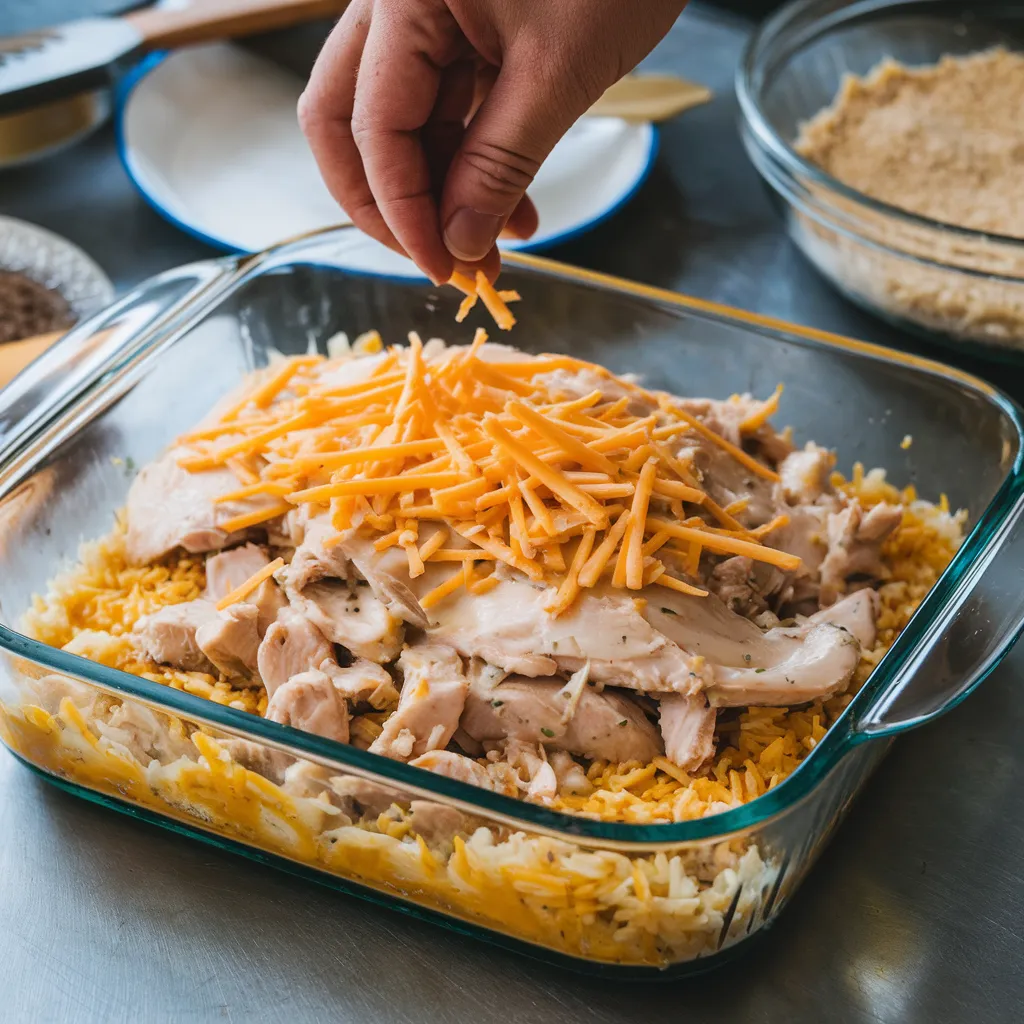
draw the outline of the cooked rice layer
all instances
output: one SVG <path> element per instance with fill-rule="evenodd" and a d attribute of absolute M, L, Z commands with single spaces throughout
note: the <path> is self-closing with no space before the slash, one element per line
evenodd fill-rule
<path fill-rule="evenodd" d="M 0 737 L 35 765 L 85 786 L 214 833 L 568 955 L 604 962 L 663 966 L 704 956 L 741 940 L 785 900 L 777 891 L 778 870 L 748 838 L 713 841 L 646 856 L 583 847 L 551 837 L 467 824 L 464 833 L 429 843 L 413 830 L 409 813 L 395 805 L 375 819 L 351 823 L 325 795 L 296 795 L 232 761 L 221 745 L 200 731 L 186 738 L 146 709 L 137 707 L 129 723 L 89 722 L 77 704 L 89 696 L 69 685 L 76 698 L 64 695 L 52 712 L 31 704 L 19 709 L 0 707 Z M 144 763 L 129 747 L 156 742 L 163 756 Z M 317 780 L 331 773 L 299 763 L 293 767 Z"/>
<path fill-rule="evenodd" d="M 439 830 L 417 829 L 415 805 L 392 804 L 385 812 L 353 822 L 336 796 L 344 779 L 307 761 L 293 763 L 280 786 L 233 760 L 226 746 L 170 717 L 61 678 L 32 679 L 40 670 L 27 665 L 19 702 L 0 703 L 0 736 L 31 763 L 89 788 L 129 801 L 172 818 L 572 956 L 598 961 L 662 966 L 708 955 L 742 939 L 775 916 L 794 881 L 780 874 L 784 851 L 764 848 L 759 834 L 693 843 L 653 854 L 596 849 L 462 817 Z M 849 695 L 795 710 L 751 708 L 731 719 L 719 716 L 718 757 L 710 769 L 693 778 L 660 757 L 651 765 L 592 763 L 587 774 L 594 790 L 587 796 L 560 794 L 555 807 L 606 820 L 651 823 L 694 819 L 750 802 L 793 772 L 853 698 Z M 143 662 L 127 637 L 138 618 L 166 605 L 197 598 L 205 585 L 202 557 L 178 557 L 148 568 L 131 568 L 126 563 L 122 530 L 83 548 L 81 564 L 58 578 L 25 616 L 25 628 L 41 641 L 249 713 L 262 713 L 267 699 L 262 689 L 236 690 L 224 679 Z M 904 521 L 882 552 L 892 577 L 882 585 L 879 644 L 864 656 L 853 688 L 861 686 L 951 559 L 963 537 L 964 516 L 919 500 L 911 489 L 899 493 L 878 470 L 866 475 L 858 466 L 851 481 L 836 484 L 868 506 L 884 501 L 904 505 Z"/>
<path fill-rule="evenodd" d="M 889 484 L 880 469 L 866 474 L 858 465 L 851 480 L 835 479 L 836 486 L 869 507 L 884 501 L 904 506 L 903 524 L 886 542 L 882 556 L 891 576 L 880 588 L 879 642 L 865 653 L 850 693 L 795 709 L 752 707 L 733 717 L 720 715 L 717 740 L 718 756 L 710 768 L 691 776 L 661 757 L 651 764 L 592 762 L 586 774 L 594 790 L 588 794 L 561 793 L 555 798 L 554 808 L 611 821 L 650 823 L 692 820 L 747 803 L 776 786 L 798 767 L 853 698 L 952 558 L 963 537 L 964 515 L 951 513 L 945 498 L 937 505 L 918 500 L 913 488 L 901 491 Z M 81 564 L 55 580 L 45 598 L 39 596 L 24 621 L 27 631 L 42 642 L 240 710 L 262 715 L 267 700 L 263 688 L 237 689 L 226 678 L 176 670 L 142 660 L 128 637 L 137 619 L 161 607 L 197 598 L 205 585 L 203 556 L 177 556 L 157 565 L 135 569 L 126 563 L 123 530 L 117 529 L 109 538 L 83 546 Z M 380 730 L 378 721 L 367 721 L 364 727 Z"/>

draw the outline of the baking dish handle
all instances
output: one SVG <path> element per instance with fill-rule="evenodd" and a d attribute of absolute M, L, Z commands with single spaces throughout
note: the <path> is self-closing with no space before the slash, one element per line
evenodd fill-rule
<path fill-rule="evenodd" d="M 217 291 L 235 279 L 243 259 L 231 257 L 189 264 L 150 278 L 102 312 L 74 327 L 0 391 L 0 462 L 7 462 L 31 434 L 109 374 L 126 363 L 177 324 L 185 308 L 206 293 Z"/>
<path fill-rule="evenodd" d="M 917 645 L 920 653 L 892 679 L 852 722 L 852 739 L 862 739 L 892 736 L 926 723 L 951 710 L 983 682 L 1009 652 L 1024 628 L 1024 587 L 1019 566 L 1024 565 L 1024 499 L 1020 498 L 994 538 L 972 537 L 968 544 L 976 543 L 985 550 L 961 577 L 943 578 L 929 599 L 941 608 L 918 645 L 917 638 L 904 634 L 890 654 L 894 661 L 899 662 L 897 647 L 904 641 Z"/>

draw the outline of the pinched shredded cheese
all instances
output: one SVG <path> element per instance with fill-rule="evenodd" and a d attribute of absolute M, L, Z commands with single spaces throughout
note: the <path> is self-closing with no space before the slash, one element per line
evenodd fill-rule
<path fill-rule="evenodd" d="M 762 543 L 787 517 L 750 530 L 737 520 L 743 502 L 722 509 L 706 493 L 688 461 L 667 446 L 688 434 L 713 445 L 763 477 L 776 478 L 772 470 L 667 398 L 615 377 L 599 366 L 563 355 L 485 357 L 486 332 L 478 331 L 469 347 L 434 350 L 411 333 L 408 347 L 382 350 L 368 373 L 352 383 L 338 381 L 338 370 L 358 357 L 331 359 L 305 356 L 274 363 L 218 421 L 182 438 L 181 466 L 194 473 L 228 466 L 240 481 L 221 501 L 263 498 L 258 507 L 219 524 L 228 533 L 268 522 L 299 506 L 329 517 L 339 536 L 356 529 L 371 540 L 376 551 L 402 548 L 414 579 L 431 564 L 449 563 L 453 573 L 422 598 L 427 609 L 464 587 L 479 595 L 498 583 L 489 572 L 499 561 L 552 589 L 548 606 L 555 615 L 569 609 L 582 591 L 606 584 L 636 592 L 655 583 L 700 598 L 708 593 L 695 583 L 702 553 L 743 556 L 791 571 L 800 559 Z M 611 397 L 599 388 L 579 398 L 560 391 L 554 372 L 582 373 L 611 385 Z M 220 603 L 225 607 L 253 591 L 274 568 L 267 567 Z M 756 430 L 778 403 L 778 392 L 742 427 Z M 492 306 L 497 293 L 477 281 L 470 292 Z M 421 520 L 439 525 L 420 537 Z M 468 291 L 475 283 L 454 281 Z"/>
<path fill-rule="evenodd" d="M 510 330 L 517 322 L 506 303 L 520 301 L 520 295 L 514 290 L 497 291 L 481 271 L 477 271 L 474 280 L 457 270 L 452 276 L 449 283 L 463 293 L 464 297 L 456 314 L 456 322 L 462 323 L 480 299 L 499 328 L 503 330 Z"/>

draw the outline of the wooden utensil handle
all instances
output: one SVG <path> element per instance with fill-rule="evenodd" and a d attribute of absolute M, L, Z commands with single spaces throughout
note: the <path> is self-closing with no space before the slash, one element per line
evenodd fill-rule
<path fill-rule="evenodd" d="M 308 21 L 338 16 L 347 5 L 347 0 L 198 0 L 186 8 L 165 10 L 149 8 L 125 15 L 124 19 L 138 31 L 147 49 L 166 49 L 286 28 Z"/>
<path fill-rule="evenodd" d="M 713 97 L 711 91 L 705 87 L 688 82 L 674 75 L 644 73 L 627 75 L 609 88 L 588 111 L 588 116 L 605 116 L 621 118 L 633 122 L 657 122 L 669 119 L 691 108 L 707 102 Z"/>
<path fill-rule="evenodd" d="M 44 352 L 64 335 L 63 330 L 52 333 L 36 336 L 5 344 L 0 345 L 0 388 L 4 387 L 31 362 Z"/>

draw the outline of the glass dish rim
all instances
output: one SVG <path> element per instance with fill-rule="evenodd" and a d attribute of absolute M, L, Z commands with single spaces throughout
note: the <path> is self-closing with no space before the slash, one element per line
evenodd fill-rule
<path fill-rule="evenodd" d="M 837 761 L 858 742 L 885 737 L 856 731 L 853 719 L 887 691 L 917 651 L 962 580 L 988 554 L 1014 510 L 1024 504 L 1024 410 L 994 386 L 966 372 L 917 355 L 893 349 L 526 254 L 509 253 L 504 261 L 515 268 L 639 300 L 731 326 L 756 330 L 774 342 L 845 351 L 964 385 L 1001 409 L 1017 431 L 1018 449 L 1013 465 L 955 557 L 901 635 L 824 738 L 787 779 L 757 799 L 715 815 L 684 822 L 651 824 L 598 821 L 498 794 L 212 702 L 48 646 L 0 623 L 0 648 L 54 672 L 82 679 L 109 693 L 140 700 L 150 706 L 301 757 L 387 783 L 431 799 L 440 797 L 470 813 L 565 840 L 649 851 L 749 832 L 809 799 Z M 298 238 L 252 256 L 226 257 L 202 262 L 237 269 L 230 292 L 192 297 L 166 334 L 180 335 L 259 273 L 265 261 L 271 271 L 290 265 L 319 265 L 319 260 L 302 257 L 304 243 L 356 231 L 345 227 Z M 87 411 L 95 399 L 91 390 L 65 403 L 22 443 L 37 443 L 59 431 L 68 413 Z M 24 484 L 34 465 L 24 469 L 14 487 L 0 492 L 0 501 Z M 152 346 L 143 359 L 159 358 L 160 347 Z M 942 709 L 946 710 L 967 696 L 967 690 Z M 363 277 L 338 268 L 331 269 L 354 278 Z M 0 453 L 0 473 L 6 453 Z"/>
<path fill-rule="evenodd" d="M 872 197 L 844 183 L 805 159 L 776 132 L 763 111 L 754 80 L 761 72 L 797 16 L 805 14 L 817 7 L 824 8 L 834 0 L 796 0 L 785 5 L 757 28 L 745 46 L 735 78 L 735 87 L 743 121 L 757 143 L 781 164 L 784 170 L 795 177 L 804 176 L 813 183 L 867 211 L 882 215 L 909 226 L 940 232 L 977 243 L 996 243 L 1024 253 L 1024 240 L 1018 237 L 980 231 L 911 212 Z M 847 22 L 922 4 L 934 5 L 937 0 L 855 0 L 846 7 L 830 11 L 808 27 L 801 48 L 832 29 Z M 1024 277 L 999 277 L 1013 284 L 1024 284 Z M 942 269 L 961 270 L 956 264 L 935 262 Z M 892 249 L 898 255 L 911 255 L 899 249 Z M 979 271 L 982 276 L 998 277 Z"/>

